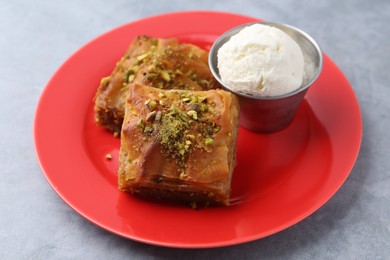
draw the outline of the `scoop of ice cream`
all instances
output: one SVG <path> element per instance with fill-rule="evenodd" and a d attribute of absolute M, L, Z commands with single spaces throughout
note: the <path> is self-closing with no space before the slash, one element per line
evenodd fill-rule
<path fill-rule="evenodd" d="M 293 91 L 299 88 L 302 84 L 304 73 L 304 60 L 302 52 L 299 46 L 291 37 L 281 30 L 267 25 L 257 24 L 253 24 L 243 29 L 238 33 L 230 38 L 218 51 L 218 67 L 220 76 L 223 82 L 233 89 L 245 93 L 261 96 L 273 96 L 282 95 Z"/>

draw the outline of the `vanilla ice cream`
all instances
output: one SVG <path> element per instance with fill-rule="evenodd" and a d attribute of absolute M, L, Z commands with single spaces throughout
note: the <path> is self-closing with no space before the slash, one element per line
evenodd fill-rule
<path fill-rule="evenodd" d="M 218 51 L 218 66 L 220 77 L 223 82 L 234 90 L 249 94 L 261 96 L 276 96 L 285 94 L 293 91 L 299 88 L 302 84 L 304 73 L 304 58 L 301 50 L 299 46 L 291 37 L 281 30 L 267 25 L 257 24 L 253 24 L 243 29 L 238 33 L 230 38 Z"/>

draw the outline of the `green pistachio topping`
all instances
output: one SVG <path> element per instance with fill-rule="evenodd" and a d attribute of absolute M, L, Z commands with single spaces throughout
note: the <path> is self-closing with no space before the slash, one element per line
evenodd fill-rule
<path fill-rule="evenodd" d="M 163 154 L 169 158 L 173 158 L 176 162 L 178 166 L 179 174 L 182 173 L 182 176 L 186 176 L 186 162 L 194 149 L 202 149 L 209 152 L 214 143 L 214 136 L 221 128 L 208 118 L 213 115 L 207 97 L 201 96 L 195 96 L 188 92 L 184 91 L 170 91 L 165 93 L 160 92 L 157 99 L 147 98 L 144 103 L 146 110 L 144 119 L 139 119 L 137 123 L 146 139 L 153 133 L 157 133 Z"/>

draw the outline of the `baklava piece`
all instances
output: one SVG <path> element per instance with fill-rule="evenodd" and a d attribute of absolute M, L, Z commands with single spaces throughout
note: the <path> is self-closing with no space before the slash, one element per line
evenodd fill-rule
<path fill-rule="evenodd" d="M 95 96 L 95 121 L 102 126 L 117 134 L 120 133 L 125 111 L 124 107 L 128 93 L 130 83 L 137 83 L 148 86 L 164 89 L 208 90 L 216 88 L 218 85 L 211 73 L 208 66 L 208 52 L 196 46 L 189 44 L 180 44 L 177 39 L 172 38 L 168 39 L 158 39 L 145 36 L 137 36 L 131 44 L 126 53 L 117 64 L 111 75 L 102 79 L 99 87 Z"/>
<path fill-rule="evenodd" d="M 118 175 L 119 189 L 143 197 L 167 201 L 179 201 L 202 207 L 209 204 L 220 205 L 228 205 L 231 191 L 231 183 L 233 170 L 235 166 L 235 150 L 238 127 L 239 106 L 237 97 L 229 92 L 221 90 L 196 91 L 176 90 L 164 90 L 131 83 L 121 135 L 121 146 L 119 156 L 120 165 Z"/>

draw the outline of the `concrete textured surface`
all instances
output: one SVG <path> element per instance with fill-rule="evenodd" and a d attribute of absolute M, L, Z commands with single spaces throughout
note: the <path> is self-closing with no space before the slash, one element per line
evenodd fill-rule
<path fill-rule="evenodd" d="M 390 72 L 390 4 L 389 0 L 367 1 L 360 0 L 300 1 L 243 1 L 177 0 L 165 1 L 103 0 L 69 1 L 10 1 L 0 0 L 0 119 L 0 144 L 2 151 L 0 158 L 1 175 L 0 192 L 0 259 L 235 259 L 390 259 L 390 140 L 389 136 L 390 122 Z M 51 76 L 66 59 L 81 46 L 101 34 L 120 25 L 148 16 L 169 12 L 186 10 L 210 10 L 231 12 L 294 25 L 311 34 L 320 44 L 324 52 L 338 65 L 350 82 L 360 104 L 363 122 L 363 137 L 359 156 L 349 178 L 335 195 L 322 207 L 308 218 L 285 230 L 269 237 L 244 244 L 222 248 L 193 250 L 166 248 L 148 245 L 121 238 L 94 225 L 75 212 L 57 196 L 44 177 L 35 156 L 33 137 L 34 112 L 40 95 Z"/>

